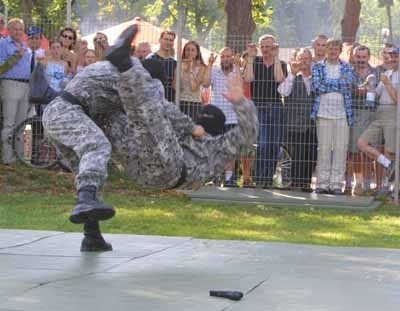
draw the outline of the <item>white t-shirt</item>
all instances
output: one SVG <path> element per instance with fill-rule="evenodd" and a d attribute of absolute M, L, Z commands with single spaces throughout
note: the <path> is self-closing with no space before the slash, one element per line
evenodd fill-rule
<path fill-rule="evenodd" d="M 211 74 L 211 98 L 210 103 L 216 106 L 222 110 L 225 115 L 226 120 L 225 124 L 237 124 L 238 121 L 236 113 L 234 110 L 232 103 L 227 100 L 222 94 L 227 92 L 227 82 L 230 77 L 236 77 L 235 68 L 226 76 L 220 67 L 213 67 Z"/>
<path fill-rule="evenodd" d="M 376 89 L 376 92 L 379 97 L 379 104 L 382 105 L 390 105 L 395 104 L 393 100 L 390 96 L 386 88 L 382 82 L 379 82 L 379 83 Z M 395 71 L 389 70 L 382 74 L 384 74 L 389 77 L 391 81 L 393 86 L 396 90 L 399 88 L 400 84 L 400 75 L 399 71 Z"/>
<path fill-rule="evenodd" d="M 346 118 L 346 113 L 344 103 L 344 99 L 343 94 L 336 92 L 321 94 L 320 106 L 318 112 L 318 117 L 330 119 L 339 119 Z M 334 79 L 340 79 L 340 64 L 330 64 L 326 61 L 327 74 L 327 78 Z"/>

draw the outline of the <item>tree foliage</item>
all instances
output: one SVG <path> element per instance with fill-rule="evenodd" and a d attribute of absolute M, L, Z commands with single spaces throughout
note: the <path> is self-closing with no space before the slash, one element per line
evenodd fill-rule
<path fill-rule="evenodd" d="M 340 37 L 341 32 L 340 23 L 344 13 L 344 0 L 252 0 L 252 7 L 251 16 L 257 26 L 251 39 L 255 40 L 264 33 L 270 33 L 278 36 L 282 46 L 295 47 L 309 45 L 311 40 L 316 34 L 321 33 L 331 36 Z M 80 29 L 83 35 L 128 20 L 135 16 L 139 16 L 158 25 L 176 30 L 178 18 L 178 0 L 73 0 L 73 26 Z M 181 0 L 184 10 L 184 35 L 198 41 L 215 50 L 225 44 L 227 25 L 227 18 L 224 8 L 227 0 Z M 397 42 L 399 38 L 400 20 L 400 0 L 361 0 L 360 26 L 357 35 L 357 40 L 371 46 L 379 46 L 382 42 L 381 28 L 390 28 L 388 20 L 388 8 L 390 8 L 393 26 L 393 42 Z M 22 17 L 28 25 L 34 23 L 44 28 L 48 37 L 55 35 L 66 23 L 66 0 L 0 0 L 0 4 L 7 5 L 9 17 Z"/>
<path fill-rule="evenodd" d="M 378 7 L 382 8 L 388 6 L 393 6 L 394 2 L 393 0 L 378 0 Z"/>
<path fill-rule="evenodd" d="M 202 42 L 204 42 L 212 29 L 216 27 L 220 27 L 220 21 L 223 20 L 223 13 L 220 1 L 210 0 L 199 0 L 195 1 L 187 0 L 180 0 L 184 11 L 183 17 L 184 33 Z M 179 9 L 177 0 L 157 0 L 152 3 L 145 6 L 144 9 L 144 14 L 146 18 L 152 19 L 158 24 L 165 27 L 169 27 L 173 29 L 177 28 Z"/>
<path fill-rule="evenodd" d="M 390 28 L 386 7 L 382 5 L 381 1 L 362 0 L 362 7 L 360 19 L 359 41 L 370 46 L 374 50 L 378 50 L 384 41 L 382 34 L 382 28 Z M 394 43 L 399 43 L 399 32 L 398 30 L 400 26 L 400 9 L 399 4 L 391 6 L 392 26 L 393 31 L 392 34 Z M 400 1 L 394 1 L 394 3 L 398 4 Z M 377 54 L 377 51 L 373 53 Z"/>
<path fill-rule="evenodd" d="M 274 13 L 272 19 L 272 26 L 268 31 L 277 36 L 282 46 L 293 47 L 307 46 L 311 44 L 311 40 L 318 34 L 322 33 L 328 36 L 338 36 L 340 33 L 340 21 L 343 13 L 342 0 L 315 0 L 311 1 L 307 0 L 274 0 L 270 3 L 274 9 Z M 258 34 L 262 34 L 258 29 Z"/>

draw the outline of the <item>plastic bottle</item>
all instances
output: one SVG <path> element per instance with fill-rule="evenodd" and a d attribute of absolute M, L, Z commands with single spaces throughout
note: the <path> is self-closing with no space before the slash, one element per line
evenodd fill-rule
<path fill-rule="evenodd" d="M 366 97 L 366 106 L 369 107 L 375 107 L 376 103 L 376 99 L 375 84 L 375 76 L 374 79 L 370 79 L 366 87 L 367 88 Z"/>

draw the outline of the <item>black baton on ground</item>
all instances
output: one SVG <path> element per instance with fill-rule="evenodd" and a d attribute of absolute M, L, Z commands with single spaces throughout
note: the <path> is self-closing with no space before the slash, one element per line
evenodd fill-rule
<path fill-rule="evenodd" d="M 209 293 L 210 296 L 227 298 L 233 300 L 239 300 L 243 297 L 243 293 L 238 291 L 226 291 L 214 290 L 210 290 Z"/>

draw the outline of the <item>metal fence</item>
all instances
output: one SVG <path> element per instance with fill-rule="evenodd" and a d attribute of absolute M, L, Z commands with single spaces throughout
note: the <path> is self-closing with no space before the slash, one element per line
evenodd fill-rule
<path fill-rule="evenodd" d="M 394 187 L 388 177 L 384 168 L 398 151 L 399 141 L 395 134 L 398 130 L 396 119 L 397 110 L 385 93 L 385 86 L 379 86 L 379 92 L 374 92 L 382 75 L 387 75 L 395 87 L 399 86 L 397 73 L 393 69 L 381 67 L 385 55 L 381 47 L 370 47 L 370 64 L 379 70 L 372 69 L 368 74 L 375 74 L 372 93 L 377 95 L 375 99 L 366 96 L 369 85 L 364 83 L 368 75 L 362 70 L 364 76 L 359 75 L 349 90 L 332 88 L 328 95 L 310 92 L 309 77 L 303 80 L 301 76 L 290 74 L 293 65 L 303 61 L 304 51 L 295 57 L 301 47 L 275 48 L 281 65 L 264 63 L 261 50 L 257 44 L 257 55 L 256 59 L 246 58 L 245 48 L 249 42 L 241 38 L 230 39 L 233 54 L 220 49 L 225 46 L 226 38 L 222 36 L 197 40 L 179 29 L 174 29 L 177 37 L 172 37 L 174 44 L 163 61 L 167 75 L 165 86 L 167 98 L 180 106 L 182 110 L 196 120 L 197 115 L 205 104 L 215 104 L 224 111 L 226 118 L 226 131 L 235 126 L 237 119 L 231 104 L 222 100 L 222 93 L 226 91 L 226 76 L 237 74 L 242 77 L 246 94 L 255 104 L 259 113 L 260 134 L 253 148 L 245 149 L 227 166 L 223 175 L 215 177 L 211 182 L 217 185 L 252 187 L 276 187 L 307 191 L 316 190 L 338 193 L 344 191 L 348 194 L 370 194 Z M 77 27 L 79 37 L 76 42 L 87 42 L 88 48 L 98 49 L 98 43 L 94 41 L 98 32 L 105 34 L 110 45 L 131 21 L 120 23 L 107 20 L 103 23 L 97 18 L 83 20 L 81 25 L 72 19 L 70 24 Z M 55 157 L 57 153 L 33 142 L 43 140 L 42 127 L 29 124 L 20 128 L 12 141 L 23 142 L 26 161 L 42 163 L 50 156 Z M 141 33 L 134 44 L 139 54 L 139 43 L 148 42 L 152 54 L 160 49 L 160 36 L 163 29 L 143 20 Z M 372 160 L 360 151 L 357 141 L 361 136 L 386 158 Z M 46 23 L 36 25 L 43 30 L 44 41 L 59 34 L 59 30 Z M 196 49 L 197 42 L 202 58 L 192 59 L 189 51 L 185 54 L 181 53 L 184 47 Z M 353 62 L 351 46 L 345 46 L 340 59 Z M 329 68 L 329 75 L 320 79 L 342 79 L 342 72 L 338 73 L 336 68 Z M 313 120 L 310 116 L 317 99 L 320 103 L 320 109 Z M 276 70 L 279 66 L 286 78 L 278 82 Z M 212 53 L 217 57 L 212 67 L 207 68 Z M 209 69 L 211 77 L 209 87 L 204 81 Z M 252 77 L 246 81 L 246 71 L 250 66 Z M 79 58 L 79 65 L 84 66 L 84 60 Z M 396 183 L 398 180 L 398 168 L 396 167 Z M 393 50 L 388 57 L 395 57 Z M 24 120 L 18 119 L 14 126 Z M 349 99 L 351 105 L 345 109 Z M 280 38 L 280 43 L 284 43 L 284 38 Z M 355 120 L 349 125 L 350 118 Z M 75 54 L 81 53 L 76 49 Z M 64 11 L 59 14 L 68 14 Z"/>

